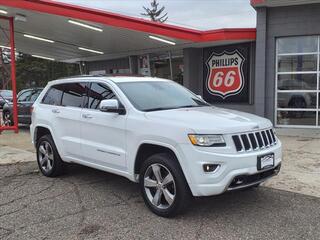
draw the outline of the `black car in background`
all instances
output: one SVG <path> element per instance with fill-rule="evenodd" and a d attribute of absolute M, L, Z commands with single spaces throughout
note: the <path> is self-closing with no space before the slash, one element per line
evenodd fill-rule
<path fill-rule="evenodd" d="M 13 97 L 13 92 L 10 90 L 0 90 L 0 108 L 1 110 L 6 102 L 11 102 Z"/>
<path fill-rule="evenodd" d="M 18 122 L 22 124 L 31 124 L 31 108 L 33 104 L 40 94 L 43 89 L 44 88 L 32 88 L 30 89 L 25 89 L 19 92 L 17 97 L 18 115 Z M 8 102 L 4 104 L 3 109 L 3 118 L 4 124 L 8 126 L 13 125 L 13 106 L 12 102 Z"/>

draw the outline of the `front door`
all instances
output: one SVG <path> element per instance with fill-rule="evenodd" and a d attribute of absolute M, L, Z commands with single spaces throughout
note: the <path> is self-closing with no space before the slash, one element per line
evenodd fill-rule
<path fill-rule="evenodd" d="M 102 100 L 117 98 L 109 86 L 105 83 L 94 82 L 89 84 L 89 87 L 87 100 L 81 114 L 81 127 L 82 149 L 82 154 L 85 161 L 106 167 L 118 170 L 126 170 L 126 142 L 125 140 L 126 136 L 125 131 L 126 115 L 120 115 L 116 113 L 108 113 L 99 111 L 99 105 Z"/>

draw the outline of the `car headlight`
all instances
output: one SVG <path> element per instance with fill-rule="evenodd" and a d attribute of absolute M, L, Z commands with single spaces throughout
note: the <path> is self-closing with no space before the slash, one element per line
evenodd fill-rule
<path fill-rule="evenodd" d="M 222 135 L 210 135 L 194 134 L 190 134 L 188 135 L 189 139 L 193 145 L 207 147 L 217 147 L 226 146 L 225 140 L 224 139 Z"/>

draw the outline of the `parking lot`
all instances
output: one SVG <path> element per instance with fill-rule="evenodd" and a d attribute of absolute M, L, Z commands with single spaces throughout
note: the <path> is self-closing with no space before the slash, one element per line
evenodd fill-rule
<path fill-rule="evenodd" d="M 0 135 L 0 239 L 157 239 L 161 238 L 166 239 L 320 239 L 320 185 L 320 165 L 318 159 L 320 139 L 318 133 L 302 136 L 291 131 L 292 136 L 286 136 L 284 131 L 280 137 L 284 144 L 284 160 L 281 174 L 260 188 L 251 190 L 228 193 L 220 196 L 195 199 L 186 213 L 174 219 L 166 219 L 155 216 L 146 208 L 140 195 L 137 185 L 124 178 L 88 168 L 75 165 L 69 166 L 65 175 L 54 179 L 44 177 L 38 172 L 33 148 L 26 128 L 17 135 L 7 132 Z"/>

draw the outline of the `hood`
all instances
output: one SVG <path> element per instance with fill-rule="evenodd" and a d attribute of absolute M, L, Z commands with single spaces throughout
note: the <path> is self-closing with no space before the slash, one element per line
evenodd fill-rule
<path fill-rule="evenodd" d="M 268 119 L 264 118 L 251 114 L 238 111 L 214 107 L 210 106 L 211 107 L 202 107 L 190 108 L 176 109 L 160 111 L 149 112 L 145 114 L 147 118 L 152 119 L 155 121 L 162 121 L 171 122 L 178 125 L 183 125 L 188 128 L 192 129 L 195 133 L 202 134 L 220 134 L 237 133 L 257 130 L 267 128 L 272 126 L 272 124 Z"/>

